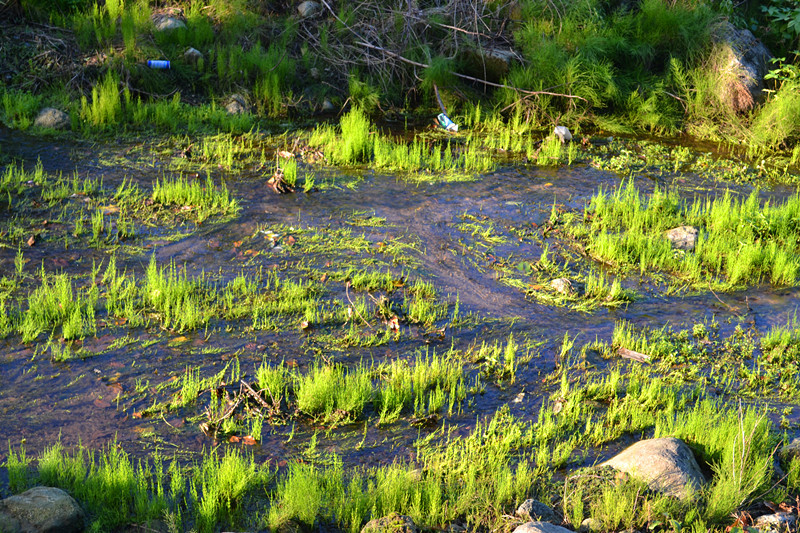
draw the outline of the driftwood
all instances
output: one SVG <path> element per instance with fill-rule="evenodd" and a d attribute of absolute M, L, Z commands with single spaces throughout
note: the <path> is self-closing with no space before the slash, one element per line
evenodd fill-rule
<path fill-rule="evenodd" d="M 651 358 L 649 355 L 631 350 L 624 348 L 619 348 L 618 351 L 619 355 L 624 358 L 633 360 L 642 363 L 649 363 Z"/>

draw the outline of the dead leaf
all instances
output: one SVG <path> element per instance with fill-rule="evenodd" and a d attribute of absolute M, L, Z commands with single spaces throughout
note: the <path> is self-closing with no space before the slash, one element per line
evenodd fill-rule
<path fill-rule="evenodd" d="M 327 273 L 323 273 L 323 274 L 320 279 L 320 282 L 323 283 L 327 280 Z"/>
<path fill-rule="evenodd" d="M 143 418 L 143 416 L 142 412 L 133 411 L 132 416 L 135 419 L 139 419 Z"/>
<path fill-rule="evenodd" d="M 310 325 L 309 321 L 305 320 L 303 320 L 300 324 L 300 328 L 301 330 L 305 330 L 309 328 L 310 326 Z"/>
<path fill-rule="evenodd" d="M 237 443 L 241 441 L 241 439 L 237 436 L 234 435 L 229 438 L 229 442 L 232 443 Z"/>
<path fill-rule="evenodd" d="M 34 245 L 36 241 L 35 236 L 31 235 L 29 238 L 26 242 L 28 246 L 32 246 Z"/>
<path fill-rule="evenodd" d="M 290 246 L 295 244 L 296 240 L 293 236 L 290 235 L 286 237 L 283 240 L 285 244 Z"/>
<path fill-rule="evenodd" d="M 288 151 L 283 151 L 283 150 L 278 152 L 278 155 L 282 158 L 286 159 L 290 159 L 295 157 L 294 154 Z"/>
<path fill-rule="evenodd" d="M 399 320 L 397 316 L 393 316 L 387 323 L 387 325 L 391 331 L 398 332 L 400 328 L 399 327 Z"/>
<path fill-rule="evenodd" d="M 114 205 L 110 205 L 106 206 L 101 206 L 98 208 L 101 212 L 103 215 L 107 215 L 119 213 L 119 210 L 118 206 Z"/>
<path fill-rule="evenodd" d="M 253 446 L 259 443 L 252 437 L 250 436 L 246 436 L 241 439 L 242 443 L 249 446 Z"/>
<path fill-rule="evenodd" d="M 104 399 L 96 398 L 93 403 L 95 407 L 101 408 L 103 409 L 107 408 L 111 406 L 111 402 L 108 401 Z"/>

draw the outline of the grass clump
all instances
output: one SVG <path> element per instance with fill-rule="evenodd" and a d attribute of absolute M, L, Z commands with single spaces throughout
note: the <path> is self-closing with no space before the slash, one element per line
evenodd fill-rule
<path fill-rule="evenodd" d="M 778 285 L 790 285 L 796 282 L 800 268 L 797 258 L 796 220 L 793 215 L 800 207 L 800 196 L 792 195 L 783 203 L 761 203 L 756 190 L 746 198 L 735 198 L 729 191 L 720 197 L 682 201 L 675 192 L 667 192 L 657 189 L 646 199 L 630 181 L 610 194 L 602 191 L 594 195 L 584 214 L 584 223 L 566 229 L 577 236 L 585 231 L 584 240 L 591 255 L 600 260 L 645 273 L 666 271 L 691 286 L 725 290 L 765 281 Z M 694 251 L 676 251 L 666 237 L 667 230 L 682 225 L 694 226 L 699 233 Z"/>
<path fill-rule="evenodd" d="M 218 188 L 209 175 L 204 183 L 181 176 L 176 179 L 170 179 L 156 180 L 151 197 L 153 202 L 168 207 L 176 207 L 183 210 L 193 210 L 196 214 L 199 223 L 211 216 L 235 214 L 239 209 L 238 202 L 230 197 L 230 193 L 224 183 Z"/>

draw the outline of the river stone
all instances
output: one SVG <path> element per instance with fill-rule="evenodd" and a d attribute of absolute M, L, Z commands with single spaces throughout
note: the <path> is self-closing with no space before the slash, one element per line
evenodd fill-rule
<path fill-rule="evenodd" d="M 608 466 L 643 480 L 648 483 L 651 489 L 673 497 L 684 499 L 700 488 L 707 481 L 699 467 L 692 451 L 682 440 L 671 437 L 639 441 L 599 466 Z"/>
<path fill-rule="evenodd" d="M 68 128 L 71 124 L 69 115 L 63 111 L 50 107 L 42 109 L 36 118 L 34 124 L 35 126 L 44 128 L 61 129 Z"/>
<path fill-rule="evenodd" d="M 755 520 L 754 525 L 762 532 L 768 532 L 785 533 L 794 530 L 794 527 L 797 521 L 797 517 L 795 514 L 788 512 L 779 512 L 774 514 L 760 516 Z"/>
<path fill-rule="evenodd" d="M 384 517 L 375 519 L 370 521 L 362 528 L 361 533 L 417 533 L 417 527 L 412 518 L 408 516 L 402 515 L 394 512 Z"/>
<path fill-rule="evenodd" d="M 192 64 L 196 64 L 204 58 L 203 54 L 198 50 L 192 47 L 190 47 L 184 52 L 183 56 L 186 61 Z"/>
<path fill-rule="evenodd" d="M 160 32 L 165 32 L 172 31 L 177 29 L 186 28 L 185 22 L 181 19 L 175 16 L 167 15 L 163 15 L 154 17 L 153 21 L 155 29 Z"/>
<path fill-rule="evenodd" d="M 770 70 L 770 60 L 773 56 L 764 44 L 762 43 L 747 29 L 738 29 L 729 22 L 725 21 L 718 25 L 713 32 L 713 37 L 716 42 L 716 51 L 712 65 L 717 72 L 719 82 L 715 85 L 718 98 L 737 113 L 751 110 L 753 106 L 763 100 L 764 77 Z"/>
<path fill-rule="evenodd" d="M 603 527 L 602 522 L 595 518 L 590 517 L 583 520 L 580 525 L 578 531 L 580 533 L 590 533 L 602 531 Z"/>
<path fill-rule="evenodd" d="M 549 522 L 556 521 L 557 517 L 551 507 L 535 499 L 527 499 L 516 509 L 516 515 L 524 519 L 533 520 L 540 520 Z"/>
<path fill-rule="evenodd" d="M 569 129 L 565 126 L 555 126 L 553 133 L 562 143 L 566 143 L 572 141 L 573 137 Z"/>
<path fill-rule="evenodd" d="M 8 514 L 20 522 L 23 526 L 23 531 L 29 531 L 39 533 L 70 533 L 83 531 L 85 517 L 83 511 L 74 499 L 64 491 L 58 488 L 48 487 L 35 487 L 23 493 L 7 498 L 0 503 L 0 513 Z"/>
<path fill-rule="evenodd" d="M 226 111 L 230 114 L 239 114 L 246 113 L 250 112 L 250 107 L 246 99 L 242 95 L 238 94 L 234 94 L 229 97 L 228 102 L 226 105 Z"/>
<path fill-rule="evenodd" d="M 699 232 L 698 228 L 691 226 L 680 226 L 669 230 L 665 234 L 666 238 L 671 242 L 673 248 L 681 250 L 691 251 L 695 248 Z"/>
<path fill-rule="evenodd" d="M 557 278 L 550 281 L 550 286 L 559 293 L 563 295 L 572 295 L 575 291 L 570 280 L 566 278 Z"/>
<path fill-rule="evenodd" d="M 546 521 L 532 521 L 519 525 L 512 533 L 573 533 L 573 532 L 565 528 Z"/>
<path fill-rule="evenodd" d="M 307 0 L 298 5 L 297 10 L 299 14 L 302 18 L 307 18 L 312 16 L 319 12 L 322 6 L 319 3 L 312 0 Z"/>
<path fill-rule="evenodd" d="M 325 98 L 322 104 L 322 111 L 327 113 L 335 111 L 336 109 L 332 102 L 329 99 Z"/>

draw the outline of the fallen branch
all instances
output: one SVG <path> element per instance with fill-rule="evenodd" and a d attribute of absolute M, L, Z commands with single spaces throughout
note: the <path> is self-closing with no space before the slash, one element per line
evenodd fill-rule
<path fill-rule="evenodd" d="M 638 352 L 624 348 L 619 348 L 618 351 L 619 355 L 624 358 L 633 360 L 642 363 L 649 363 L 651 359 L 649 355 Z"/>

